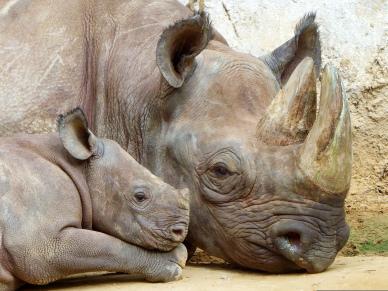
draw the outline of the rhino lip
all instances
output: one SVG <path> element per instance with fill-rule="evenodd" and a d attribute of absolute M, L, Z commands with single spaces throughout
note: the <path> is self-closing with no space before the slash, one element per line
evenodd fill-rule
<path fill-rule="evenodd" d="M 274 271 L 270 271 L 265 269 L 260 268 L 259 269 L 260 270 L 271 273 L 278 273 L 295 272 L 299 272 L 305 269 L 294 262 L 287 258 L 279 254 L 276 250 L 260 244 L 251 240 L 246 241 L 256 248 L 263 249 L 271 256 L 275 259 L 276 263 L 277 266 L 282 265 L 281 270 Z M 264 261 L 263 265 L 269 263 Z M 257 269 L 259 268 L 251 268 L 249 269 Z M 241 265 L 240 263 L 236 262 L 237 264 Z"/>
<path fill-rule="evenodd" d="M 177 222 L 172 224 L 167 228 L 170 229 L 173 227 L 183 227 L 187 233 L 188 227 L 188 223 L 183 221 L 179 221 Z"/>
<path fill-rule="evenodd" d="M 280 238 L 275 239 L 275 245 L 278 250 L 284 257 L 295 265 L 309 273 L 318 273 L 326 270 L 331 263 L 333 261 L 327 260 L 310 261 L 303 253 L 303 246 L 300 240 L 299 236 L 295 236 L 291 234 L 288 235 Z"/>

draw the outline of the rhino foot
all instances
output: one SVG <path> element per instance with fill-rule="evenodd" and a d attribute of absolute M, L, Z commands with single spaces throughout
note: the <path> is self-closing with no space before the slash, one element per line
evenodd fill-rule
<path fill-rule="evenodd" d="M 176 248 L 169 252 L 160 254 L 160 253 L 157 254 L 159 257 L 156 264 L 147 272 L 145 279 L 150 282 L 165 282 L 174 281 L 182 279 L 182 271 L 185 266 L 186 261 L 188 256 L 186 248 L 183 244 L 179 244 Z"/>

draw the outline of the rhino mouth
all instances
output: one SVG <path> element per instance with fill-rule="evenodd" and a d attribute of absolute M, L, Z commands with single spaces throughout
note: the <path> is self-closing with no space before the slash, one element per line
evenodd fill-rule
<path fill-rule="evenodd" d="M 325 268 L 321 270 L 317 270 L 317 268 L 312 264 L 307 261 L 304 257 L 302 251 L 302 243 L 299 234 L 295 233 L 289 233 L 285 235 L 276 239 L 274 242 L 276 249 L 288 260 L 300 268 L 305 270 L 310 273 L 322 272 Z"/>
<path fill-rule="evenodd" d="M 279 245 L 279 250 L 280 248 L 284 254 L 284 249 L 287 249 L 287 255 L 285 255 L 286 258 L 300 268 L 310 273 L 319 273 L 325 271 L 333 262 L 335 258 L 335 253 L 327 258 L 321 256 L 319 257 L 313 257 L 311 258 L 307 255 L 302 254 L 300 249 L 297 248 L 292 244 L 293 243 L 285 238 L 280 240 L 274 244 Z"/>
<path fill-rule="evenodd" d="M 188 232 L 188 223 L 181 221 L 172 224 L 162 229 L 155 229 L 152 231 L 154 240 L 150 244 L 152 248 L 164 251 L 169 251 L 184 241 Z"/>
<path fill-rule="evenodd" d="M 319 247 L 317 244 L 313 249 L 309 250 L 305 249 L 304 240 L 297 232 L 290 232 L 276 239 L 272 239 L 272 243 L 264 245 L 252 240 L 245 240 L 245 246 L 238 252 L 234 252 L 229 259 L 233 262 L 241 267 L 249 269 L 258 270 L 270 273 L 298 273 L 302 272 L 313 273 L 317 273 L 325 271 L 333 262 L 337 251 L 333 249 L 332 253 L 324 256 L 318 251 Z M 245 255 L 248 248 L 250 255 L 249 257 Z"/>
<path fill-rule="evenodd" d="M 256 259 L 254 254 L 247 260 L 233 260 L 237 264 L 244 268 L 258 270 L 269 273 L 282 273 L 303 272 L 305 269 L 287 258 L 281 255 L 275 250 L 270 249 L 267 247 L 252 241 L 248 241 L 251 249 L 255 250 L 259 253 Z M 242 265 L 241 262 L 245 262 Z"/>

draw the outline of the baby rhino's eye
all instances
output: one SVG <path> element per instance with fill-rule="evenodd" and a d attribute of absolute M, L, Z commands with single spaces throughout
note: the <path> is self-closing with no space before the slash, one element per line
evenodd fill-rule
<path fill-rule="evenodd" d="M 146 194 L 144 192 L 140 191 L 138 193 L 137 191 L 134 195 L 134 197 L 137 203 L 141 203 L 147 200 L 148 199 Z"/>
<path fill-rule="evenodd" d="M 149 206 L 151 201 L 152 201 L 152 195 L 151 191 L 147 188 L 143 187 L 136 187 L 136 188 L 129 191 L 125 194 L 124 194 L 129 203 L 136 209 L 144 209 Z"/>

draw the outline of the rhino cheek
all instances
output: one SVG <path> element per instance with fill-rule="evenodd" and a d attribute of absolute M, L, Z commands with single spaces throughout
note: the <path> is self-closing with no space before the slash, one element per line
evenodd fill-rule
<path fill-rule="evenodd" d="M 221 258 L 227 261 L 247 268 L 263 270 L 276 273 L 281 273 L 291 269 L 298 269 L 297 267 L 281 257 L 270 251 L 265 247 L 267 243 L 264 232 L 257 231 L 260 227 L 252 223 L 240 223 L 245 219 L 238 219 L 243 217 L 236 212 L 237 205 L 222 206 L 221 209 L 211 209 L 202 206 L 201 210 L 194 214 L 190 222 L 189 240 L 198 247 L 204 250 L 211 255 Z M 251 231 L 250 240 L 245 238 Z M 215 217 L 211 220 L 207 219 L 209 217 Z"/>

